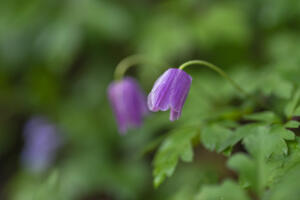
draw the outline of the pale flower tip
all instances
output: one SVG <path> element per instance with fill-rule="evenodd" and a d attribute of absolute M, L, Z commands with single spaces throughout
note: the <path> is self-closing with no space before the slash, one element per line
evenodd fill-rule
<path fill-rule="evenodd" d="M 180 117 L 181 113 L 177 111 L 173 110 L 171 110 L 170 115 L 170 121 L 173 121 L 171 122 L 178 120 Z"/>
<path fill-rule="evenodd" d="M 120 130 L 118 131 L 120 135 L 126 135 L 127 134 L 127 130 Z"/>
<path fill-rule="evenodd" d="M 159 107 L 158 107 L 153 104 L 153 99 L 152 101 L 153 97 L 153 93 L 152 92 L 148 95 L 147 100 L 147 106 L 149 110 L 149 111 L 154 112 L 155 112 L 159 111 Z"/>
<path fill-rule="evenodd" d="M 149 110 L 153 112 L 153 108 L 152 97 L 152 93 L 150 93 L 147 98 L 147 106 Z"/>

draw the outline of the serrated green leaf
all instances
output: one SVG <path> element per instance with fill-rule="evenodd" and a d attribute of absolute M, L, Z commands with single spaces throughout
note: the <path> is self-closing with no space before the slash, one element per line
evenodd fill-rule
<path fill-rule="evenodd" d="M 255 133 L 255 126 L 256 128 L 257 124 L 250 124 L 248 125 L 244 125 L 246 126 L 239 127 L 220 145 L 220 149 L 227 149 L 228 147 L 232 147 L 241 140 L 248 135 Z"/>
<path fill-rule="evenodd" d="M 233 133 L 231 130 L 216 124 L 214 124 L 204 128 L 201 133 L 201 140 L 204 146 L 211 151 L 215 151 L 219 152 L 223 151 L 230 146 L 230 143 L 227 144 L 229 145 L 224 145 L 224 142 L 228 140 L 227 139 L 232 137 Z"/>
<path fill-rule="evenodd" d="M 234 182 L 230 180 L 226 180 L 223 184 L 219 185 L 203 186 L 199 194 L 197 195 L 195 199 L 198 200 L 249 200 L 249 198 L 243 190 Z"/>
<path fill-rule="evenodd" d="M 237 154 L 231 157 L 228 162 L 228 166 L 239 173 L 239 181 L 243 187 L 250 187 L 255 191 L 261 196 L 268 184 L 272 182 L 277 175 L 277 169 L 282 163 L 284 159 L 288 152 L 288 148 L 287 144 L 285 140 L 294 140 L 295 138 L 294 134 L 290 131 L 285 128 L 281 125 L 266 126 L 258 125 L 253 126 L 247 130 L 251 132 L 248 135 L 244 137 L 243 142 L 247 151 L 251 154 L 250 155 L 242 154 Z"/>
<path fill-rule="evenodd" d="M 284 199 L 293 200 L 298 200 L 300 196 L 299 184 L 300 176 L 300 163 L 286 173 L 282 178 L 280 182 L 277 184 L 267 193 L 266 194 L 264 199 L 267 200 L 280 200 Z"/>
<path fill-rule="evenodd" d="M 292 120 L 291 120 L 287 122 L 284 126 L 287 128 L 298 128 L 300 126 L 300 122 Z"/>
<path fill-rule="evenodd" d="M 240 127 L 239 127 L 234 131 L 231 130 L 216 124 L 209 126 L 205 127 L 201 133 L 201 140 L 204 146 L 208 149 L 212 151 L 215 150 L 219 153 L 223 151 L 225 155 L 229 155 L 231 152 L 233 146 L 245 137 L 249 135 L 254 134 L 256 133 L 256 129 L 259 124 L 258 124 L 252 123 L 254 124 L 250 124 Z"/>
<path fill-rule="evenodd" d="M 288 149 L 286 144 L 281 135 L 277 134 L 271 132 L 270 127 L 266 126 L 257 126 L 256 129 L 256 133 L 248 136 L 244 138 L 243 142 L 246 148 L 250 153 L 252 156 L 258 158 L 263 157 L 268 158 L 272 153 L 275 154 L 287 154 Z"/>
<path fill-rule="evenodd" d="M 191 140 L 196 137 L 198 133 L 197 129 L 193 128 L 179 128 L 181 129 L 174 130 L 163 142 L 155 156 L 154 161 L 154 169 L 153 173 L 154 177 L 154 186 L 157 187 L 164 181 L 166 177 L 170 177 L 174 172 L 175 169 L 178 162 L 179 156 L 183 161 L 188 162 L 192 161 L 193 157 L 193 152 Z"/>
<path fill-rule="evenodd" d="M 256 87 L 258 87 L 262 90 L 264 94 L 269 95 L 273 94 L 279 97 L 287 99 L 288 97 L 289 99 L 291 95 L 293 90 L 293 86 L 291 82 L 285 80 L 280 76 L 278 74 L 272 73 L 264 77 L 263 75 L 263 77 L 262 81 L 259 81 L 258 84 L 260 84 Z"/>
<path fill-rule="evenodd" d="M 252 120 L 257 121 L 264 122 L 272 124 L 273 123 L 280 122 L 280 118 L 272 112 L 270 111 L 264 111 L 266 112 L 255 113 L 248 115 L 247 114 L 244 118 L 248 120 Z"/>
<path fill-rule="evenodd" d="M 240 153 L 236 153 L 238 154 L 233 155 L 228 161 L 227 165 L 232 169 L 238 172 L 239 174 L 239 181 L 243 188 L 244 187 L 245 188 L 256 184 L 255 163 L 250 157 L 245 154 Z"/>
<path fill-rule="evenodd" d="M 285 108 L 285 113 L 288 118 L 290 118 L 294 115 L 294 111 L 295 112 L 298 105 L 299 105 L 300 95 L 300 89 L 298 89 L 295 93 L 292 98 L 288 103 Z"/>
<path fill-rule="evenodd" d="M 273 134 L 277 134 L 282 138 L 286 140 L 294 140 L 295 138 L 295 134 L 291 131 L 285 128 L 284 126 L 280 125 L 276 125 L 272 127 L 270 131 Z"/>
<path fill-rule="evenodd" d="M 228 162 L 228 166 L 239 173 L 239 180 L 240 184 L 244 187 L 249 187 L 251 188 L 260 195 L 263 191 L 265 188 L 268 181 L 268 175 L 270 172 L 270 170 L 268 166 L 263 158 L 258 158 L 254 159 L 244 154 L 237 154 L 233 156 L 232 156 Z"/>
<path fill-rule="evenodd" d="M 296 166 L 300 164 L 300 145 L 299 147 L 300 142 L 300 138 L 296 136 L 295 140 L 288 143 L 289 151 L 289 155 L 286 157 L 281 158 L 274 160 L 272 164 L 273 166 L 273 170 L 270 184 L 278 183 L 283 176 L 291 169 Z"/>

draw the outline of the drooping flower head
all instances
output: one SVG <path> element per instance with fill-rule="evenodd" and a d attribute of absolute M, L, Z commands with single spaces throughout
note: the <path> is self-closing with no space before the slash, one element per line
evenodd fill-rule
<path fill-rule="evenodd" d="M 62 138 L 58 131 L 57 127 L 53 124 L 49 122 L 46 118 L 38 116 L 40 117 L 34 117 L 29 120 L 25 125 L 24 130 L 24 141 L 25 139 L 24 147 L 22 153 L 22 162 L 25 167 L 34 172 L 39 172 L 44 170 L 51 166 L 51 165 L 55 159 L 57 151 L 62 144 Z"/>
<path fill-rule="evenodd" d="M 162 75 L 159 78 L 155 83 L 148 97 L 148 106 L 151 111 L 156 112 L 160 110 L 163 111 L 170 109 L 170 121 L 178 120 L 181 115 L 182 109 L 189 92 L 191 83 L 193 78 L 183 70 L 174 68 L 170 68 Z"/>
<path fill-rule="evenodd" d="M 124 79 L 111 83 L 108 89 L 108 96 L 113 110 L 117 121 L 120 133 L 125 134 L 129 128 L 133 127 L 137 127 L 141 125 L 143 121 L 143 118 L 148 112 L 146 104 L 146 98 L 138 84 L 133 78 L 125 77 Z"/>

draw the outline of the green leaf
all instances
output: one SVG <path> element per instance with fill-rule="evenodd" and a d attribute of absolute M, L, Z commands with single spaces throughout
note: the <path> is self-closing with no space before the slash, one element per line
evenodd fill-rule
<path fill-rule="evenodd" d="M 287 128 L 298 128 L 300 126 L 300 122 L 292 120 L 291 120 L 287 122 L 284 126 Z"/>
<path fill-rule="evenodd" d="M 253 134 L 254 134 L 257 126 L 257 124 L 249 124 L 241 127 L 239 127 L 228 137 L 227 137 L 225 141 L 221 144 L 220 149 L 227 149 L 228 147 L 232 147 L 241 140 L 248 135 Z"/>
<path fill-rule="evenodd" d="M 157 187 L 164 181 L 166 177 L 170 177 L 174 172 L 175 169 L 178 162 L 179 156 L 183 161 L 188 162 L 192 161 L 193 157 L 193 152 L 191 140 L 197 136 L 198 132 L 195 128 L 179 128 L 181 129 L 174 130 L 163 142 L 155 156 L 154 161 L 154 169 L 153 173 L 154 177 L 154 186 Z"/>
<path fill-rule="evenodd" d="M 215 185 L 207 186 L 203 186 L 200 192 L 196 197 L 195 199 L 198 200 L 249 200 L 249 198 L 243 190 L 237 184 L 230 180 L 226 180 L 222 185 Z"/>
<path fill-rule="evenodd" d="M 38 183 L 39 187 L 37 188 L 36 189 L 35 198 L 38 199 L 46 199 L 44 200 L 52 199 L 48 197 L 52 196 L 52 198 L 54 194 L 56 195 L 56 199 L 61 199 L 60 186 L 60 176 L 61 174 L 57 171 L 59 170 L 54 170 L 48 175 L 50 176 L 46 178 L 48 179 L 43 180 L 46 181 L 42 183 Z"/>
<path fill-rule="evenodd" d="M 294 116 L 300 116 L 300 106 L 299 106 L 295 109 Z"/>
<path fill-rule="evenodd" d="M 220 152 L 222 152 L 223 151 L 230 146 L 230 142 L 225 145 L 223 144 L 229 139 L 227 138 L 232 138 L 233 133 L 234 134 L 231 130 L 216 124 L 214 124 L 204 128 L 201 133 L 201 140 L 204 146 L 211 151 L 217 150 L 215 151 Z"/>
<path fill-rule="evenodd" d="M 293 86 L 291 82 L 287 81 L 277 74 L 273 73 L 269 73 L 268 75 L 263 75 L 260 80 L 260 81 L 257 82 L 258 86 L 257 87 L 262 90 L 265 95 L 271 95 L 273 94 L 279 97 L 287 99 L 290 98 L 291 95 L 293 90 Z M 268 73 L 269 72 L 266 72 L 264 73 Z"/>
<path fill-rule="evenodd" d="M 168 135 L 166 134 L 161 136 L 160 136 L 155 139 L 147 144 L 142 150 L 139 154 L 139 157 L 141 157 L 150 152 L 154 151 L 161 143 L 165 138 Z"/>
<path fill-rule="evenodd" d="M 280 136 L 282 139 L 289 140 L 294 140 L 295 138 L 295 134 L 291 131 L 285 128 L 284 126 L 280 125 L 276 125 L 272 127 L 270 131 L 271 131 L 272 134 L 276 134 Z"/>
<path fill-rule="evenodd" d="M 236 153 L 238 154 L 233 155 L 228 161 L 227 165 L 232 169 L 238 172 L 239 174 L 239 181 L 243 188 L 244 187 L 248 187 L 252 185 L 256 185 L 256 177 L 255 162 L 250 157 L 245 154 L 240 153 Z"/>
<path fill-rule="evenodd" d="M 272 153 L 275 154 L 287 154 L 288 149 L 286 144 L 282 136 L 285 137 L 290 137 L 285 135 L 287 134 L 285 133 L 281 133 L 278 127 L 274 127 L 271 129 L 270 127 L 266 126 L 257 126 L 256 129 L 256 133 L 248 136 L 244 138 L 243 142 L 246 148 L 253 157 L 258 158 L 268 158 Z"/>
<path fill-rule="evenodd" d="M 281 200 L 285 199 L 290 200 L 298 200 L 300 196 L 299 184 L 300 176 L 300 164 L 299 164 L 293 168 L 286 173 L 282 178 L 280 182 L 273 187 L 266 195 L 264 199 L 269 200 Z"/>
<path fill-rule="evenodd" d="M 274 166 L 272 174 L 271 184 L 278 183 L 283 176 L 291 169 L 296 166 L 300 164 L 300 145 L 299 147 L 300 142 L 300 138 L 296 136 L 295 140 L 288 143 L 289 151 L 289 155 L 286 157 L 273 161 L 272 165 Z"/>
<path fill-rule="evenodd" d="M 296 111 L 297 106 L 299 105 L 300 95 L 300 89 L 298 89 L 293 96 L 291 100 L 292 101 L 289 101 L 285 108 L 285 113 L 288 118 L 292 117 L 293 116 L 295 111 Z"/>
<path fill-rule="evenodd" d="M 260 125 L 256 125 L 249 129 L 250 133 L 243 139 L 243 143 L 246 149 L 250 154 L 250 156 L 245 154 L 236 154 L 230 158 L 228 162 L 228 166 L 239 173 L 239 178 L 240 184 L 244 187 L 249 187 L 258 193 L 260 197 L 265 189 L 273 180 L 277 176 L 276 168 L 281 165 L 283 160 L 288 153 L 288 148 L 287 144 L 285 140 L 294 140 L 295 138 L 294 133 L 286 129 L 282 125 L 264 126 Z"/>
<path fill-rule="evenodd" d="M 270 170 L 264 159 L 262 158 L 253 159 L 248 156 L 244 154 L 237 154 L 233 156 L 232 156 L 228 162 L 228 166 L 239 173 L 239 180 L 240 184 L 244 187 L 249 187 L 260 195 L 261 195 L 267 184 L 268 180 L 268 175 L 270 174 Z"/>
<path fill-rule="evenodd" d="M 205 127 L 201 133 L 201 140 L 204 146 L 211 151 L 215 150 L 219 153 L 224 151 L 225 155 L 230 155 L 233 146 L 245 137 L 251 134 L 255 134 L 258 124 L 252 124 L 247 125 L 240 127 L 238 127 L 235 131 L 231 131 L 231 130 L 216 124 L 209 126 Z"/>
<path fill-rule="evenodd" d="M 264 111 L 266 112 L 255 113 L 245 116 L 244 118 L 248 120 L 252 120 L 257 121 L 264 122 L 272 124 L 273 123 L 280 122 L 280 118 L 272 112 L 270 111 Z"/>

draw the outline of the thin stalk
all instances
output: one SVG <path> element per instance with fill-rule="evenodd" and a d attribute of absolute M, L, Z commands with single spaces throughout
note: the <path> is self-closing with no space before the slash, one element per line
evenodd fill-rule
<path fill-rule="evenodd" d="M 197 64 L 198 65 L 210 68 L 211 69 L 216 72 L 231 83 L 233 87 L 234 87 L 243 95 L 248 96 L 247 92 L 243 89 L 232 79 L 219 67 L 213 64 L 206 61 L 200 60 L 191 60 L 186 62 L 181 65 L 180 65 L 179 69 L 183 70 L 188 66 Z"/>
<path fill-rule="evenodd" d="M 124 76 L 127 70 L 133 66 L 140 63 L 145 62 L 145 58 L 143 56 L 139 55 L 133 55 L 128 57 L 127 57 L 122 60 L 121 61 L 117 66 L 115 70 L 114 76 L 115 80 L 121 80 Z"/>

